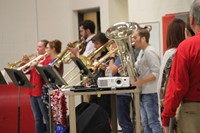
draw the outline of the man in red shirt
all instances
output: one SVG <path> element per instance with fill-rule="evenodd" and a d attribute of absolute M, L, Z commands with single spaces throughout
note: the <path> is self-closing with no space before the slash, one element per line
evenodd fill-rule
<path fill-rule="evenodd" d="M 51 132 L 50 131 L 49 122 L 48 110 L 43 102 L 42 97 L 41 99 L 42 93 L 42 87 L 44 84 L 45 83 L 41 76 L 39 74 L 34 66 L 37 65 L 41 65 L 43 66 L 48 65 L 51 60 L 51 57 L 49 56 L 46 57 L 42 59 L 39 59 L 39 60 L 32 63 L 30 67 L 33 68 L 30 72 L 30 81 L 33 86 L 35 86 L 35 88 L 28 89 L 30 97 L 30 102 L 34 117 L 36 130 L 36 133 L 43 133 L 44 128 L 43 119 L 43 117 L 46 123 L 47 131 L 47 133 Z M 45 54 L 45 50 L 48 43 L 48 41 L 46 40 L 40 40 L 37 45 L 37 49 L 38 55 L 43 55 Z"/>
<path fill-rule="evenodd" d="M 177 121 L 178 122 L 177 127 L 177 133 L 200 133 L 200 128 L 199 124 L 200 120 L 200 112 L 199 114 L 200 108 L 200 69 L 199 71 L 200 65 L 200 0 L 195 0 L 192 4 L 190 12 L 190 24 L 192 29 L 195 33 L 195 36 L 192 37 L 185 40 L 180 44 L 174 57 L 171 70 L 164 102 L 164 109 L 162 113 L 162 122 L 164 133 L 168 133 L 169 127 L 169 122 L 170 118 L 174 117 L 177 109 L 181 102 L 180 110 L 179 110 Z"/>

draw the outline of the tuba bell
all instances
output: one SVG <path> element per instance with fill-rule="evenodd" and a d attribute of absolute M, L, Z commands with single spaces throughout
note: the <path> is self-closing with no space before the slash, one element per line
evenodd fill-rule
<path fill-rule="evenodd" d="M 132 82 L 136 81 L 137 73 L 135 67 L 134 53 L 133 50 L 130 40 L 130 36 L 136 31 L 140 28 L 139 24 L 135 22 L 121 22 L 115 24 L 109 28 L 108 28 L 106 32 L 106 36 L 110 39 L 116 40 L 115 41 L 118 47 L 118 50 L 119 56 L 121 60 L 123 68 L 124 69 L 122 75 L 120 72 L 121 76 L 124 76 L 129 77 L 131 82 Z"/>

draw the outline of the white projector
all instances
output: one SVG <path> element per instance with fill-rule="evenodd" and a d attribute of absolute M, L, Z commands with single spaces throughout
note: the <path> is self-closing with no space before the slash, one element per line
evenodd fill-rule
<path fill-rule="evenodd" d="M 117 88 L 124 87 L 128 87 L 130 86 L 130 82 L 129 77 L 99 77 L 97 81 L 98 87 L 99 88 Z"/>

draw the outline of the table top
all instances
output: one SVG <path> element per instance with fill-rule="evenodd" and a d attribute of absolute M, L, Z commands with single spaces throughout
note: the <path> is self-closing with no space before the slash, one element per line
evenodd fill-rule
<path fill-rule="evenodd" d="M 128 89 L 119 89 L 118 91 L 118 89 L 102 90 L 90 90 L 76 91 L 76 89 L 70 88 L 66 89 L 62 89 L 62 92 L 66 95 L 90 95 L 105 94 L 115 94 L 130 93 L 140 93 L 140 90 L 138 88 Z"/>

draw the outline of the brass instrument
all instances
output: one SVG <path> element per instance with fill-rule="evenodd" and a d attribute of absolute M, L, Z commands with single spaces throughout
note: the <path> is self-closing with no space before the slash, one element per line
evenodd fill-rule
<path fill-rule="evenodd" d="M 40 62 L 44 60 L 46 57 L 47 53 L 46 53 L 42 55 L 39 55 L 35 58 L 29 61 L 29 62 L 22 66 L 17 69 L 17 70 L 21 70 L 25 73 L 26 73 L 32 69 L 30 68 L 29 68 L 32 63 L 36 61 L 38 61 L 43 58 L 44 59 L 40 61 Z"/>
<path fill-rule="evenodd" d="M 70 52 L 69 48 L 78 48 L 79 52 L 83 50 L 84 45 L 81 40 L 76 40 L 78 41 L 75 41 L 71 43 L 68 44 L 66 50 L 66 51 L 62 58 L 63 62 L 67 64 L 71 63 L 71 61 L 72 61 L 70 57 L 71 51 Z"/>
<path fill-rule="evenodd" d="M 104 60 L 103 59 L 98 61 L 98 64 L 97 61 L 94 67 L 92 60 L 93 61 L 94 56 L 101 51 L 105 49 L 108 49 L 106 50 L 110 51 L 111 44 L 113 40 L 110 40 L 99 48 L 93 51 L 93 52 L 86 56 L 82 55 L 79 57 L 86 67 L 91 70 L 94 69 L 95 69 L 102 63 L 103 63 Z M 70 84 L 72 82 L 82 74 L 79 72 L 75 74 L 73 74 L 75 75 L 71 77 L 67 82 L 67 84 Z M 62 77 L 65 78 L 78 66 L 76 66 L 72 68 Z M 81 84 L 80 83 L 85 81 L 89 79 L 86 77 L 82 77 L 85 78 L 76 84 L 77 85 Z M 109 56 L 107 54 L 108 57 L 106 57 L 106 60 Z M 114 52 L 110 53 L 112 52 L 109 53 L 111 54 Z M 116 49 L 115 51 L 117 51 Z"/>
<path fill-rule="evenodd" d="M 111 45 L 109 44 L 111 44 L 113 40 L 111 40 L 109 41 L 105 44 L 96 50 L 91 54 L 88 57 L 87 59 L 87 57 L 83 56 L 81 56 L 86 58 L 83 58 L 81 59 L 86 66 L 90 71 L 91 69 L 92 74 L 95 74 L 97 71 L 99 66 L 110 57 L 110 55 L 114 54 L 114 53 L 118 52 L 118 47 L 114 49 L 111 49 Z M 97 61 L 92 63 L 91 61 L 92 61 L 91 59 L 100 51 L 104 49 L 105 47 L 108 51 L 108 53 L 102 57 L 102 58 Z M 82 74 L 79 72 L 77 73 L 71 78 L 66 82 L 68 83 L 70 83 L 74 80 L 79 76 Z M 82 80 L 75 85 L 78 85 L 83 82 L 85 81 L 86 82 L 90 81 L 89 79 L 91 78 L 87 76 L 82 78 L 84 79 Z M 86 60 L 85 62 L 86 59 L 88 63 L 86 64 L 85 64 Z"/>
<path fill-rule="evenodd" d="M 97 61 L 95 62 L 89 67 L 87 68 L 90 69 L 92 72 L 93 70 L 93 74 L 97 72 L 98 67 L 104 62 L 113 54 L 114 54 L 118 52 L 118 47 L 114 48 L 116 49 L 110 49 L 108 53 Z"/>
<path fill-rule="evenodd" d="M 54 64 L 58 69 L 62 63 L 63 63 L 65 59 L 64 57 L 68 51 L 69 54 L 69 50 L 67 48 L 59 54 L 57 56 L 57 60 Z"/>
<path fill-rule="evenodd" d="M 91 66 L 92 64 L 93 59 L 96 54 L 105 49 L 108 49 L 106 50 L 110 51 L 111 44 L 113 41 L 114 40 L 109 40 L 108 42 L 102 45 L 102 46 L 95 50 L 93 52 L 86 56 L 82 55 L 79 57 L 86 66 L 87 68 L 87 66 Z"/>
<path fill-rule="evenodd" d="M 113 41 L 114 40 L 109 40 L 108 42 L 104 44 L 100 47 L 92 52 L 92 53 L 87 56 L 88 59 L 91 60 L 92 60 L 92 57 L 93 59 L 95 55 L 101 51 L 105 49 L 107 49 L 109 51 L 110 50 L 110 46 Z"/>
<path fill-rule="evenodd" d="M 121 59 L 122 65 L 124 69 L 122 76 L 129 76 L 131 81 L 135 82 L 137 75 L 134 62 L 135 63 L 133 50 L 130 41 L 130 36 L 136 31 L 140 28 L 139 24 L 138 24 L 134 22 L 120 22 L 115 24 L 109 28 L 108 28 L 106 32 L 106 36 L 110 39 L 114 39 L 116 42 L 118 46 L 120 59 Z"/>
<path fill-rule="evenodd" d="M 24 58 L 20 59 L 22 60 L 16 61 L 13 63 L 8 63 L 8 68 L 12 69 L 15 68 L 19 68 L 27 59 L 26 57 L 26 59 Z M 28 59 L 35 57 L 38 55 L 35 53 L 32 54 L 28 55 Z"/>
<path fill-rule="evenodd" d="M 68 64 L 72 61 L 70 57 L 71 51 L 70 52 L 69 48 L 77 48 L 79 49 L 79 53 L 83 48 L 84 46 L 81 40 L 76 40 L 78 41 L 75 41 L 71 43 L 69 43 L 64 51 L 59 54 L 58 53 L 57 60 L 54 64 L 56 67 L 60 67 L 61 63 L 65 63 Z M 67 75 L 68 75 L 77 67 L 74 67 L 68 71 L 67 74 L 64 75 L 63 78 L 67 77 Z"/>
<path fill-rule="evenodd" d="M 71 52 L 69 48 L 78 48 L 79 52 L 83 50 L 84 45 L 82 41 L 83 40 L 78 40 L 71 43 L 68 43 L 68 44 L 65 50 L 61 52 L 61 53 L 57 55 L 57 58 L 54 64 L 54 67 L 55 65 L 58 69 L 62 63 L 66 63 L 67 64 L 71 63 L 72 59 L 70 57 Z M 67 75 L 69 75 L 76 67 L 76 66 L 74 67 L 67 72 L 68 73 L 64 74 L 63 79 L 67 77 Z M 71 80 L 67 82 L 67 85 L 71 82 L 78 77 L 78 74 L 75 74 L 71 79 Z"/>

